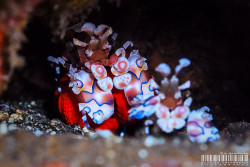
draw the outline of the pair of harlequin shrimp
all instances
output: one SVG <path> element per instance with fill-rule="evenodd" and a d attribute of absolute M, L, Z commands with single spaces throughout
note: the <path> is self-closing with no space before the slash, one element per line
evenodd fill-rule
<path fill-rule="evenodd" d="M 56 58 L 49 56 L 48 60 L 56 64 L 57 72 L 59 76 L 60 70 L 59 64 L 68 69 L 68 73 L 60 80 L 58 88 L 56 92 L 56 101 L 58 109 L 64 120 L 70 125 L 77 124 L 83 127 L 84 126 L 92 127 L 96 130 L 109 130 L 114 131 L 118 129 L 119 125 L 124 125 L 128 120 L 149 117 L 155 113 L 158 118 L 157 124 L 164 132 L 169 133 L 176 129 L 180 129 L 186 125 L 186 119 L 188 119 L 187 129 L 192 141 L 204 142 L 206 140 L 216 140 L 218 137 L 218 130 L 211 125 L 211 117 L 203 113 L 196 112 L 190 112 L 189 105 L 190 107 L 193 98 L 189 97 L 183 103 L 180 91 L 190 87 L 190 80 L 180 86 L 178 84 L 178 78 L 176 77 L 180 70 L 190 64 L 189 59 L 181 59 L 179 64 L 175 69 L 176 74 L 170 79 L 167 78 L 171 71 L 168 65 L 164 63 L 160 64 L 155 70 L 164 76 L 160 86 L 154 81 L 148 71 L 146 59 L 139 54 L 138 50 L 133 50 L 130 54 L 126 54 L 126 50 L 129 46 L 133 46 L 133 43 L 129 41 L 124 44 L 122 48 L 117 49 L 113 54 L 109 54 L 112 48 L 112 43 L 117 37 L 116 33 L 113 34 L 112 28 L 106 25 L 102 25 L 96 26 L 91 23 L 86 23 L 79 29 L 72 28 L 73 34 L 69 41 L 72 45 L 76 52 L 66 52 L 62 57 Z M 206 130 L 212 128 L 214 130 Z"/>

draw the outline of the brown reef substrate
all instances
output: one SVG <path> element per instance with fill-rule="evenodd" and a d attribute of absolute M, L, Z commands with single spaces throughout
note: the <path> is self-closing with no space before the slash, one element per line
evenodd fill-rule
<path fill-rule="evenodd" d="M 249 130 L 250 128 L 249 123 L 244 122 L 232 123 L 220 131 L 221 139 L 215 143 L 202 144 L 198 144 L 190 142 L 187 135 L 184 131 L 180 131 L 173 135 L 157 135 L 147 136 L 143 135 L 132 137 L 121 138 L 117 135 L 112 135 L 108 137 L 103 137 L 99 134 L 94 132 L 90 129 L 84 128 L 77 126 L 70 127 L 58 119 L 51 119 L 44 115 L 44 108 L 42 100 L 34 100 L 27 102 L 18 102 L 11 104 L 5 101 L 5 105 L 1 105 L 0 118 L 1 123 L 0 130 L 0 166 L 43 167 L 72 167 L 95 166 L 139 166 L 148 165 L 152 166 L 185 167 L 195 167 L 201 166 L 201 155 L 208 154 L 235 153 L 250 153 L 249 147 L 250 135 Z"/>

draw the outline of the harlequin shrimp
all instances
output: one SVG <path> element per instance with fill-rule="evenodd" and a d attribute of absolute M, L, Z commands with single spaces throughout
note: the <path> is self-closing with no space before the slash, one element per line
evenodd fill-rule
<path fill-rule="evenodd" d="M 171 71 L 170 67 L 167 64 L 163 63 L 159 65 L 154 70 L 158 72 L 164 77 L 161 82 L 161 86 L 157 85 L 153 80 L 151 81 L 152 89 L 158 90 L 158 95 L 151 97 L 146 100 L 141 102 L 138 106 L 131 108 L 129 112 L 130 113 L 129 118 L 141 119 L 145 117 L 149 117 L 155 113 L 158 119 L 157 123 L 162 130 L 167 133 L 171 132 L 175 129 L 180 129 L 185 126 L 185 120 L 188 116 L 190 112 L 189 106 L 191 105 L 192 99 L 191 97 L 187 98 L 183 103 L 181 95 L 181 90 L 184 90 L 190 87 L 190 81 L 185 82 L 183 85 L 179 86 L 179 81 L 177 76 L 181 69 L 189 65 L 190 61 L 187 59 L 180 59 L 180 63 L 175 69 L 175 74 L 170 79 L 166 78 L 170 75 Z"/>
<path fill-rule="evenodd" d="M 72 53 L 68 53 L 63 56 L 58 58 L 48 57 L 48 60 L 56 64 L 57 73 L 60 74 L 60 65 L 69 70 L 68 72 L 63 78 L 59 80 L 58 88 L 56 92 L 56 102 L 60 113 L 65 121 L 70 125 L 77 124 L 81 126 L 89 126 L 97 130 L 107 129 L 114 131 L 121 125 L 125 124 L 128 118 L 128 111 L 136 102 L 137 99 L 139 101 L 154 96 L 154 92 L 151 88 L 151 76 L 147 70 L 148 69 L 146 59 L 140 55 L 138 51 L 134 49 L 130 54 L 126 54 L 126 50 L 129 46 L 133 46 L 133 43 L 129 41 L 125 43 L 122 48 L 117 49 L 113 54 L 109 54 L 112 48 L 112 40 L 114 41 L 117 35 L 116 33 L 113 34 L 112 28 L 103 24 L 96 27 L 93 23 L 85 23 L 80 30 L 73 30 L 75 35 L 72 38 L 71 42 L 77 51 L 77 55 Z"/>
<path fill-rule="evenodd" d="M 218 133 L 216 134 L 216 128 L 211 126 L 211 117 L 194 111 L 190 112 L 190 106 L 192 102 L 192 97 L 187 97 L 183 102 L 181 92 L 190 87 L 190 80 L 179 86 L 177 75 L 182 69 L 191 63 L 188 59 L 180 59 L 179 64 L 175 69 L 175 74 L 170 79 L 168 78 L 171 72 L 170 68 L 167 64 L 163 63 L 157 66 L 155 70 L 165 77 L 161 82 L 161 86 L 158 85 L 148 71 L 148 67 L 145 58 L 140 55 L 138 50 L 134 50 L 127 54 L 127 47 L 133 47 L 133 43 L 128 41 L 120 48 L 115 51 L 113 47 L 117 34 L 113 32 L 111 27 L 102 24 L 96 27 L 93 23 L 84 23 L 80 28 L 71 27 L 70 31 L 71 37 L 67 39 L 69 44 L 70 48 L 63 56 L 56 58 L 49 55 L 48 60 L 56 66 L 57 75 L 60 76 L 60 71 L 61 67 L 67 69 L 67 73 L 60 79 L 57 79 L 58 87 L 55 93 L 55 102 L 60 113 L 63 119 L 70 125 L 76 124 L 82 126 L 87 126 L 97 130 L 105 130 L 116 131 L 120 125 L 123 126 L 132 119 L 138 119 L 147 118 L 154 114 L 158 117 L 157 123 L 164 132 L 169 133 L 176 129 L 182 129 L 186 124 L 188 118 L 188 131 L 191 141 L 205 142 L 205 140 L 210 141 L 211 137 L 218 138 Z M 154 122 L 148 119 L 144 122 L 146 126 Z M 121 136 L 125 135 L 123 130 Z M 207 129 L 212 127 L 212 131 Z M 205 112 L 201 109 L 203 114 Z M 212 136 L 217 135 L 217 137 Z"/>
<path fill-rule="evenodd" d="M 191 86 L 191 82 L 187 81 L 179 86 L 179 80 L 177 77 L 178 73 L 185 67 L 190 66 L 190 61 L 185 58 L 179 60 L 179 65 L 176 66 L 175 70 L 175 74 L 170 79 L 168 78 L 171 72 L 170 68 L 167 64 L 163 63 L 159 65 L 155 68 L 155 71 L 160 73 L 163 77 L 163 79 L 160 86 L 151 80 L 152 89 L 157 90 L 157 95 L 151 97 L 146 100 L 140 102 L 137 106 L 133 107 L 129 110 L 130 115 L 129 116 L 130 119 L 137 119 L 148 118 L 152 115 L 155 114 L 158 119 L 157 123 L 161 130 L 162 130 L 166 133 L 170 133 L 177 129 L 177 130 L 182 129 L 186 124 L 189 138 L 192 142 L 205 143 L 203 142 L 215 141 L 220 138 L 217 128 L 213 126 L 212 122 L 212 115 L 205 112 L 206 110 L 209 111 L 209 108 L 205 106 L 198 110 L 194 110 L 190 112 L 190 106 L 192 102 L 192 97 L 187 97 L 183 102 L 182 98 L 181 91 L 187 89 Z M 147 119 L 145 122 L 146 127 L 144 132 L 149 133 L 148 124 L 152 124 L 153 122 Z"/>

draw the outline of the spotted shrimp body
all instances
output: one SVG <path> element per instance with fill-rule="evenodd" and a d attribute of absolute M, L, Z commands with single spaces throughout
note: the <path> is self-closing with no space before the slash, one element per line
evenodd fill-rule
<path fill-rule="evenodd" d="M 62 57 L 56 58 L 50 56 L 48 60 L 56 64 L 58 69 L 59 64 L 68 69 L 68 73 L 61 81 L 58 91 L 58 108 L 62 116 L 70 125 L 74 124 L 78 124 L 82 126 L 86 125 L 98 130 L 103 129 L 109 129 L 113 131 L 117 129 L 120 124 L 124 124 L 128 118 L 128 110 L 133 106 L 135 106 L 136 102 L 154 95 L 154 91 L 150 89 L 150 80 L 152 80 L 151 76 L 148 71 L 147 63 L 145 58 L 141 56 L 137 50 L 133 50 L 127 58 L 126 50 L 129 46 L 133 46 L 133 43 L 129 41 L 125 43 L 122 47 L 118 49 L 112 54 L 109 53 L 112 47 L 108 40 L 109 37 L 113 32 L 111 27 L 104 25 L 100 25 L 96 27 L 91 23 L 85 23 L 80 30 L 81 33 L 86 33 L 89 38 L 87 41 L 82 41 L 75 36 L 73 37 L 72 42 L 77 49 L 80 62 L 75 63 L 74 59 L 75 55 L 66 54 Z M 112 39 L 115 39 L 117 35 L 113 34 Z M 115 109 L 115 103 L 117 107 Z"/>

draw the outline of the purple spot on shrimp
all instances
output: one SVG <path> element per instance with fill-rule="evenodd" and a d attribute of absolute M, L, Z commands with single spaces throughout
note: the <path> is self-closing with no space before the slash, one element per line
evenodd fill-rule
<path fill-rule="evenodd" d="M 193 137 L 198 137 L 196 136 L 203 135 L 204 134 L 204 130 L 203 127 L 200 126 L 197 122 L 191 121 L 190 123 L 189 121 L 187 127 L 191 127 L 191 126 L 196 128 L 194 129 L 188 130 L 189 135 Z"/>
<path fill-rule="evenodd" d="M 211 121 L 208 121 L 204 123 L 204 127 L 209 128 L 213 127 L 213 125 Z"/>

